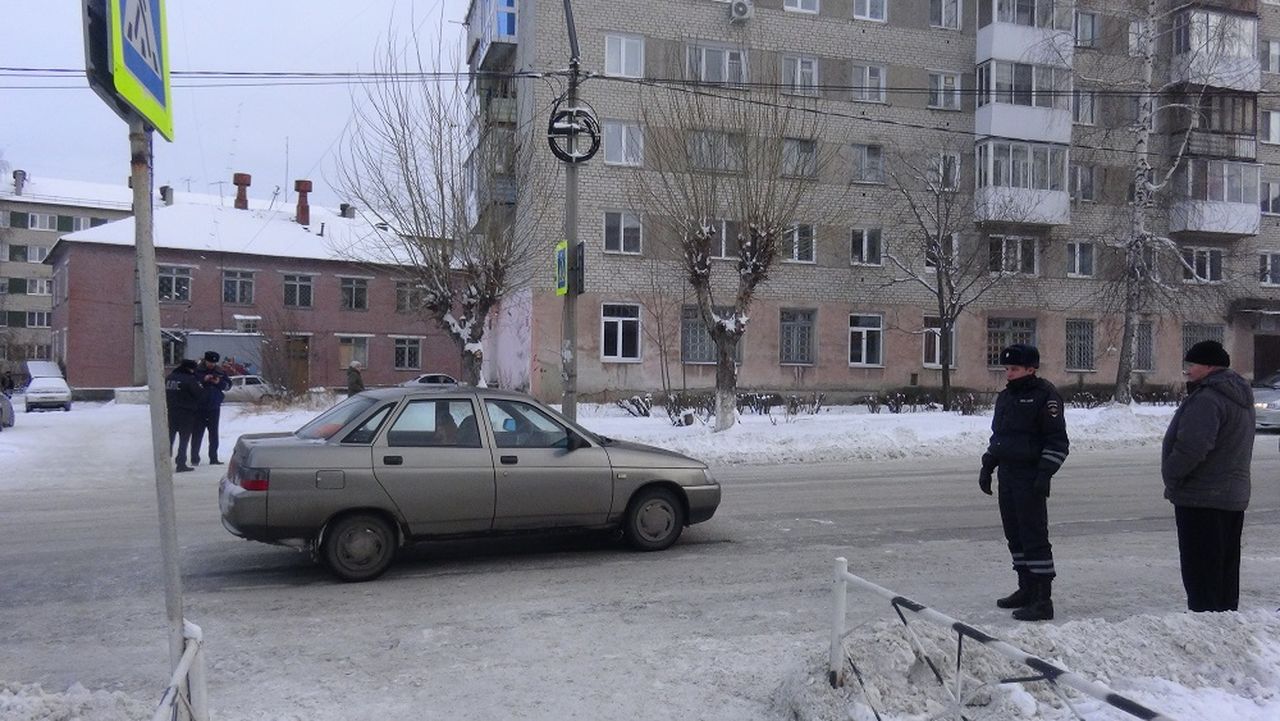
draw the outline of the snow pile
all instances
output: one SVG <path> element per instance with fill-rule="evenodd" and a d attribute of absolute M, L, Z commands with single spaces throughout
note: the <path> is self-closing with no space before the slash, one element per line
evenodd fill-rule
<path fill-rule="evenodd" d="M 152 712 L 151 707 L 121 692 L 90 691 L 78 683 L 72 685 L 64 694 L 48 694 L 38 685 L 25 685 L 0 682 L 0 719 L 7 721 L 140 721 L 151 718 Z"/>
<path fill-rule="evenodd" d="M 1015 646 L 1106 686 L 1132 700 L 1177 719 L 1230 719 L 1234 721 L 1272 721 L 1280 717 L 1280 615 L 1262 609 L 1242 613 L 1142 615 L 1115 622 L 1091 619 L 1055 624 L 1022 625 L 1009 629 L 1004 639 Z M 798 721 L 870 721 L 878 711 L 883 721 L 918 721 L 938 717 L 947 707 L 948 697 L 926 665 L 917 663 L 900 622 L 884 620 L 846 637 L 844 649 L 861 674 L 862 684 L 849 672 L 845 687 L 833 690 L 827 682 L 826 654 L 816 654 L 809 668 L 785 682 L 776 697 L 779 709 Z M 1045 682 L 998 685 L 999 679 L 1032 676 L 1034 671 L 1013 663 L 969 640 L 964 646 L 963 667 L 971 717 L 1060 721 L 1076 718 Z M 954 681 L 956 637 L 953 632 L 922 620 L 912 620 L 911 627 L 950 686 Z M 1066 688 L 1072 703 L 1092 721 L 1120 721 L 1134 718 L 1101 702 Z"/>

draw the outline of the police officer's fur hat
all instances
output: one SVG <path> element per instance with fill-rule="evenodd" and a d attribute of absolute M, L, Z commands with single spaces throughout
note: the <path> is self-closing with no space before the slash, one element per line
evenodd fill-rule
<path fill-rule="evenodd" d="M 204 361 L 217 364 L 220 360 L 220 355 L 218 352 L 210 350 L 205 352 L 203 356 Z"/>
<path fill-rule="evenodd" d="M 195 369 L 197 366 L 197 362 L 193 359 L 183 359 L 179 364 L 179 368 L 190 371 Z"/>
<path fill-rule="evenodd" d="M 1205 340 L 1194 344 L 1187 352 L 1184 357 L 1184 362 L 1209 366 L 1230 367 L 1230 356 L 1220 342 L 1212 340 Z"/>
<path fill-rule="evenodd" d="M 1040 368 L 1040 356 L 1037 348 L 1031 345 L 1023 344 L 1013 344 L 1003 350 L 1000 354 L 1000 364 L 1006 366 L 1018 366 L 1034 368 Z"/>

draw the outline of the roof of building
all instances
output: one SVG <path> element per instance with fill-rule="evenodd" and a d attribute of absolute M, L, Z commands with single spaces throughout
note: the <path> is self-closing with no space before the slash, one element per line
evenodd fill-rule
<path fill-rule="evenodd" d="M 168 249 L 352 262 L 384 262 L 391 256 L 387 249 L 390 237 L 361 218 L 345 218 L 333 211 L 317 206 L 310 207 L 311 225 L 303 226 L 296 222 L 293 210 L 242 210 L 226 207 L 203 205 L 175 205 L 156 207 L 154 215 L 154 244 L 159 249 Z M 135 219 L 131 216 L 101 226 L 63 235 L 54 246 L 54 250 L 67 242 L 104 244 L 133 247 L 135 240 Z"/>
<path fill-rule="evenodd" d="M 14 180 L 9 179 L 0 186 L 0 201 L 73 207 L 128 211 L 132 208 L 132 190 L 125 184 L 111 184 L 43 177 L 26 174 L 21 195 L 15 194 Z M 174 191 L 174 204 L 193 204 L 232 207 L 234 200 L 234 187 L 228 195 L 206 194 Z M 272 201 L 250 198 L 249 202 L 250 208 L 267 209 L 272 205 Z M 160 204 L 158 189 L 155 196 L 155 203 Z"/>

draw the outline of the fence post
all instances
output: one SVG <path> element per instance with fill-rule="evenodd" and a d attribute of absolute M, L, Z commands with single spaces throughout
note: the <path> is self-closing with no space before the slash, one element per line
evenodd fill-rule
<path fill-rule="evenodd" d="M 847 559 L 838 556 L 835 560 L 832 582 L 832 622 L 829 663 L 829 683 L 834 689 L 843 685 L 843 639 L 845 631 L 847 580 Z"/>
<path fill-rule="evenodd" d="M 207 693 L 206 668 L 202 640 L 189 640 L 188 643 L 198 644 L 188 676 L 188 687 L 191 704 L 191 715 L 193 721 L 209 721 Z"/>

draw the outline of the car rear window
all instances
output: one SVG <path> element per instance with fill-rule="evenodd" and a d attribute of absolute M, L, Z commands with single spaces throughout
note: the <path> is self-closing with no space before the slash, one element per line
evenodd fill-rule
<path fill-rule="evenodd" d="M 32 390 L 68 390 L 67 384 L 59 378 L 40 377 L 31 380 L 28 388 Z"/>
<path fill-rule="evenodd" d="M 357 395 L 344 400 L 318 416 L 296 431 L 295 435 L 300 438 L 314 440 L 325 440 L 331 437 L 357 417 L 361 415 L 378 402 L 375 398 Z"/>

